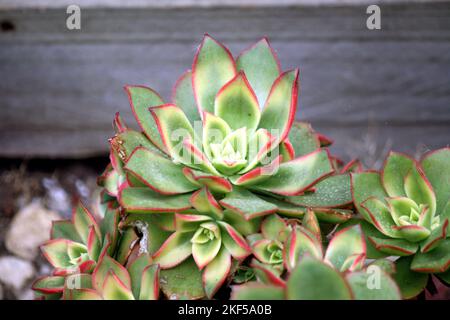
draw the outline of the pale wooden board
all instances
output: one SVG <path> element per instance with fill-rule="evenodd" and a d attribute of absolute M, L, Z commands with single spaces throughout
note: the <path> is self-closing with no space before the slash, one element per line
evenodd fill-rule
<path fill-rule="evenodd" d="M 127 100 L 122 88 L 124 84 L 143 84 L 153 87 L 167 97 L 178 75 L 189 67 L 203 32 L 207 31 L 228 45 L 235 54 L 262 36 L 269 36 L 285 68 L 299 66 L 301 70 L 301 93 L 298 117 L 336 136 L 338 151 L 345 155 L 355 134 L 360 134 L 369 121 L 382 129 L 376 139 L 381 146 L 386 139 L 388 131 L 395 138 L 394 147 L 413 151 L 420 142 L 436 148 L 450 143 L 450 4 L 388 5 L 382 6 L 382 31 L 368 31 L 365 27 L 365 8 L 361 6 L 349 7 L 317 7 L 254 9 L 223 8 L 219 9 L 91 9 L 83 11 L 82 31 L 70 32 L 64 28 L 65 10 L 18 10 L 0 11 L 0 21 L 7 19 L 15 24 L 16 32 L 0 33 L 0 73 L 3 77 L 0 83 L 0 156 L 81 157 L 107 151 L 106 139 L 111 133 L 111 120 L 115 111 L 119 111 L 132 123 Z"/>

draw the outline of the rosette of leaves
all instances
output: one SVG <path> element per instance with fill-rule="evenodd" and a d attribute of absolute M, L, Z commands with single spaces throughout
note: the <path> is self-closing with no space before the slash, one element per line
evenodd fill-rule
<path fill-rule="evenodd" d="M 63 292 L 63 285 L 67 276 L 75 274 L 89 274 L 93 272 L 101 256 L 107 254 L 112 254 L 117 246 L 119 235 L 118 223 L 119 221 L 119 215 L 118 210 L 110 207 L 105 211 L 105 215 L 100 225 L 90 212 L 79 202 L 73 211 L 72 220 L 53 221 L 51 232 L 50 239 L 41 246 L 41 250 L 45 258 L 54 268 L 52 275 L 41 278 L 35 281 L 32 287 L 38 296 L 44 298 L 60 298 Z"/>
<path fill-rule="evenodd" d="M 270 259 L 270 248 L 266 245 L 266 255 L 269 259 L 260 259 L 259 263 L 252 266 L 258 270 L 256 272 L 258 281 L 252 281 L 233 287 L 232 298 L 237 300 L 258 299 L 326 300 L 333 299 L 339 300 L 356 299 L 370 300 L 377 299 L 400 299 L 400 292 L 395 282 L 390 275 L 392 271 L 391 263 L 381 260 L 366 264 L 366 248 L 364 236 L 359 225 L 350 226 L 337 231 L 328 243 L 325 251 L 323 247 L 323 236 L 316 218 L 312 211 L 308 211 L 301 224 L 290 221 L 291 229 L 284 242 L 282 260 L 285 271 L 281 273 L 275 272 Z M 284 233 L 286 229 L 282 224 L 278 222 L 278 229 Z M 261 254 L 255 254 L 256 258 Z"/>
<path fill-rule="evenodd" d="M 371 224 L 368 239 L 372 248 L 386 255 L 401 256 L 397 261 L 397 276 L 404 298 L 411 298 L 420 293 L 426 285 L 428 280 L 428 274 L 434 274 L 444 282 L 449 283 L 450 251 L 449 227 L 450 209 L 450 148 L 444 148 L 428 153 L 419 161 L 400 153 L 391 152 L 387 158 L 381 172 L 366 172 L 352 175 L 353 195 L 356 207 L 363 218 Z"/>
<path fill-rule="evenodd" d="M 297 105 L 299 71 L 295 70 L 283 72 L 275 53 L 265 38 L 261 40 L 234 59 L 228 49 L 206 34 L 194 58 L 192 70 L 186 72 L 176 83 L 170 103 L 166 103 L 153 89 L 140 86 L 125 86 L 131 107 L 142 133 L 128 128 L 117 113 L 114 121 L 115 135 L 111 140 L 110 164 L 98 181 L 104 188 L 104 201 L 115 201 L 127 216 L 151 214 L 158 217 L 152 221 L 164 231 L 173 232 L 154 254 L 154 259 L 164 269 L 171 269 L 181 264 L 192 255 L 197 266 L 202 272 L 205 293 L 210 298 L 230 274 L 230 264 L 241 262 L 251 251 L 244 237 L 258 232 L 262 217 L 275 213 L 296 217 L 303 216 L 307 207 L 312 207 L 321 220 L 332 222 L 342 222 L 350 218 L 351 212 L 347 207 L 351 205 L 350 180 L 349 171 L 358 167 L 357 163 L 352 163 L 341 170 L 339 160 L 331 156 L 325 147 L 332 143 L 330 139 L 314 132 L 308 124 L 294 121 Z M 210 267 L 219 264 L 222 268 Z"/>

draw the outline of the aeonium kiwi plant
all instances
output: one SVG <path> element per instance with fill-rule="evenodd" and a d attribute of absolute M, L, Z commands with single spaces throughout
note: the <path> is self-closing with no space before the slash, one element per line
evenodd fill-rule
<path fill-rule="evenodd" d="M 110 140 L 110 163 L 98 180 L 101 191 L 101 217 L 95 217 L 79 203 L 71 221 L 55 222 L 51 240 L 42 246 L 43 254 L 55 268 L 53 275 L 36 280 L 33 287 L 39 299 L 228 299 L 400 299 L 402 291 L 397 285 L 396 265 L 382 255 L 375 260 L 368 259 L 373 247 L 368 242 L 373 230 L 356 217 L 367 217 L 357 199 L 354 179 L 363 174 L 361 164 L 355 160 L 345 165 L 327 150 L 332 140 L 314 131 L 308 123 L 295 121 L 299 91 L 299 70 L 283 71 L 275 53 L 266 38 L 261 40 L 234 58 L 228 48 L 206 34 L 194 58 L 192 69 L 185 72 L 176 83 L 170 101 L 165 101 L 152 89 L 142 86 L 126 86 L 125 90 L 140 130 L 130 129 L 118 113 L 113 119 L 114 135 Z M 446 222 L 434 212 L 427 227 L 431 235 Z M 413 199 L 417 206 L 410 206 L 418 212 L 431 209 L 430 204 Z M 368 184 L 362 188 L 368 192 L 373 186 Z M 439 179 L 438 186 L 446 185 Z"/>

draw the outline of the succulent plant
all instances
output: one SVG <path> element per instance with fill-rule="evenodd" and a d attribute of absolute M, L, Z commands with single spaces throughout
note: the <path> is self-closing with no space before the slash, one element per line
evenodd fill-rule
<path fill-rule="evenodd" d="M 444 148 L 426 154 L 420 162 L 406 155 L 391 151 L 385 162 L 381 173 L 375 171 L 352 174 L 352 186 L 355 205 L 362 217 L 372 225 L 368 239 L 372 247 L 383 254 L 404 257 L 397 260 L 398 278 L 410 277 L 411 281 L 399 281 L 400 285 L 407 283 L 403 289 L 404 298 L 409 298 L 418 294 L 426 285 L 429 273 L 434 273 L 448 283 L 449 277 L 445 272 L 450 268 L 450 248 L 449 229 L 450 207 L 450 148 Z"/>
<path fill-rule="evenodd" d="M 303 219 L 302 223 L 291 221 L 290 231 L 286 234 L 286 228 L 282 226 L 281 221 L 277 222 L 278 227 L 271 230 L 277 229 L 281 231 L 285 240 L 281 262 L 285 267 L 285 272 L 275 273 L 271 262 L 278 262 L 278 259 L 262 259 L 265 263 L 252 264 L 256 270 L 258 281 L 252 281 L 233 287 L 232 299 L 326 299 L 400 299 L 400 293 L 396 283 L 389 274 L 393 271 L 390 263 L 383 264 L 377 261 L 366 264 L 366 249 L 365 240 L 360 225 L 355 225 L 343 228 L 336 232 L 329 242 L 325 252 L 322 245 L 322 234 L 317 220 L 313 212 L 309 210 Z M 255 257 L 262 256 L 256 252 L 261 250 L 260 246 L 256 245 Z M 266 251 L 266 257 L 271 257 L 268 250 L 270 246 L 267 242 Z M 269 224 L 276 225 L 271 215 Z"/>
<path fill-rule="evenodd" d="M 92 273 L 101 257 L 103 255 L 114 252 L 117 244 L 119 234 L 118 225 L 119 217 L 118 210 L 111 208 L 105 211 L 105 215 L 100 225 L 96 220 L 80 201 L 73 211 L 72 220 L 53 221 L 51 232 L 50 239 L 41 246 L 41 250 L 44 256 L 47 260 L 54 268 L 52 276 L 44 277 L 37 280 L 32 286 L 35 291 L 45 297 L 60 297 L 62 294 L 62 287 L 67 276 L 80 273 L 85 274 Z"/>

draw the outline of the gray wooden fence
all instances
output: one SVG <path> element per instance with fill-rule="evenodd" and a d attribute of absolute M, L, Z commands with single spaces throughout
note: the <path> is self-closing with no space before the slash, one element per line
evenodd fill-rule
<path fill-rule="evenodd" d="M 192 1 L 177 0 L 178 6 L 151 5 L 147 2 L 137 0 L 136 7 L 101 6 L 82 6 L 82 27 L 77 31 L 67 30 L 65 24 L 67 15 L 64 6 L 46 7 L 51 1 L 38 1 L 36 6 L 21 6 L 13 1 L 0 0 L 0 157 L 81 157 L 105 153 L 108 146 L 106 139 L 112 134 L 111 122 L 114 112 L 119 111 L 132 123 L 126 96 L 122 90 L 123 84 L 143 84 L 153 87 L 167 98 L 178 75 L 190 67 L 195 49 L 206 31 L 227 45 L 235 54 L 263 36 L 268 36 L 278 53 L 284 68 L 301 67 L 301 88 L 300 105 L 297 118 L 311 122 L 315 128 L 336 139 L 334 151 L 345 158 L 356 156 L 375 157 L 391 146 L 397 150 L 411 152 L 448 145 L 450 141 L 450 4 L 446 1 L 418 3 L 399 1 L 381 2 L 381 30 L 367 30 L 366 0 L 353 5 L 342 5 L 337 1 L 319 1 L 327 5 L 313 5 L 314 1 L 281 1 L 277 7 L 275 1 L 264 1 L 261 7 L 256 0 L 239 5 L 237 1 L 225 1 L 222 8 L 202 0 L 195 8 Z"/>

